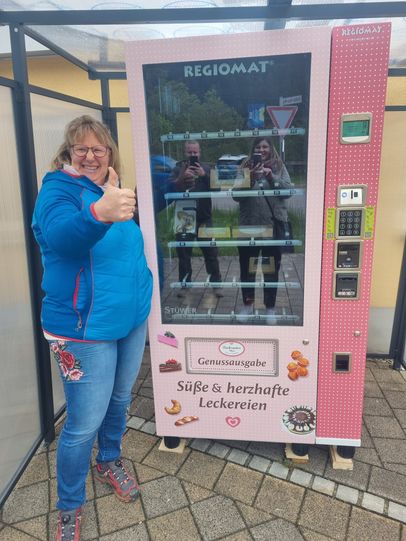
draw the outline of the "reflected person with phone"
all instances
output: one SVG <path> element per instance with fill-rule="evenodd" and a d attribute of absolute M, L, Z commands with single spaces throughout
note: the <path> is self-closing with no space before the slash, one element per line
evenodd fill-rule
<path fill-rule="evenodd" d="M 171 177 L 172 186 L 171 191 L 176 192 L 210 192 L 210 169 L 209 165 L 201 161 L 201 151 L 199 141 L 190 140 L 185 142 L 184 147 L 184 153 L 185 157 L 182 161 L 178 162 L 172 172 Z M 212 206 L 210 194 L 208 197 L 195 199 L 191 198 L 186 199 L 192 208 L 188 212 L 195 214 L 195 221 L 194 234 L 190 235 L 189 239 L 197 237 L 197 233 L 200 227 L 210 227 L 212 223 Z M 210 283 L 216 283 L 221 282 L 221 277 L 218 259 L 218 252 L 216 247 L 200 247 L 204 258 L 206 271 L 210 278 Z M 191 282 L 192 278 L 192 264 L 191 260 L 192 252 L 192 247 L 179 247 L 176 249 L 178 258 L 179 282 Z M 214 293 L 218 298 L 223 296 L 221 288 L 213 288 Z M 184 298 L 186 295 L 184 289 L 179 289 L 178 297 Z"/>
<path fill-rule="evenodd" d="M 242 168 L 248 168 L 250 172 L 250 190 L 267 190 L 292 188 L 290 177 L 285 165 L 278 154 L 270 138 L 266 137 L 258 137 L 253 142 L 249 158 L 242 164 Z M 240 226 L 270 227 L 274 230 L 273 238 L 275 238 L 275 222 L 288 222 L 288 213 L 286 205 L 286 197 L 268 197 L 264 195 L 257 197 L 234 197 L 240 206 L 239 220 Z M 266 265 L 262 265 L 264 282 L 277 282 L 281 263 L 281 249 L 277 246 L 238 246 L 241 282 L 255 282 L 255 270 L 252 261 L 257 261 L 261 257 L 263 262 L 266 261 Z M 248 321 L 254 313 L 255 291 L 254 287 L 242 287 L 243 306 L 240 312 L 239 321 L 244 322 Z M 277 292 L 277 287 L 264 288 L 264 302 L 268 324 L 275 324 L 275 307 Z"/>

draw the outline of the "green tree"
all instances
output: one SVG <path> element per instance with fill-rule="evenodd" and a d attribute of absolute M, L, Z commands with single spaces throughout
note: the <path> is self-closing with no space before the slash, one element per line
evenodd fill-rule
<path fill-rule="evenodd" d="M 207 91 L 202 99 L 190 92 L 188 88 L 184 83 L 159 79 L 159 82 L 152 87 L 151 92 L 147 91 L 147 101 L 150 149 L 151 153 L 163 153 L 163 146 L 160 140 L 161 135 L 171 132 L 176 133 L 226 130 L 243 129 L 245 120 L 234 108 L 226 104 L 218 95 L 214 89 Z M 247 141 L 235 140 L 213 140 L 202 142 L 202 148 L 205 160 L 214 163 L 221 153 L 246 153 Z M 171 155 L 177 159 L 181 158 L 183 154 L 183 146 L 179 144 L 171 146 Z"/>

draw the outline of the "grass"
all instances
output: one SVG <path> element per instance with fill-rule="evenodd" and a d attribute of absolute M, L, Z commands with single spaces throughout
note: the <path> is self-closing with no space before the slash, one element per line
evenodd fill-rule
<path fill-rule="evenodd" d="M 295 212 L 289 211 L 289 219 L 292 225 L 293 236 L 294 240 L 302 240 L 302 245 L 295 247 L 294 253 L 303 253 L 305 248 L 305 214 L 301 212 Z"/>

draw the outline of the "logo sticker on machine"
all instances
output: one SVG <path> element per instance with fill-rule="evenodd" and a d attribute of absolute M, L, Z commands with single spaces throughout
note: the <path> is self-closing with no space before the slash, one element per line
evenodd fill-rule
<path fill-rule="evenodd" d="M 202 338 L 185 338 L 186 369 L 188 373 L 215 374 L 254 375 L 267 376 L 278 376 L 278 339 L 243 339 L 239 340 Z"/>

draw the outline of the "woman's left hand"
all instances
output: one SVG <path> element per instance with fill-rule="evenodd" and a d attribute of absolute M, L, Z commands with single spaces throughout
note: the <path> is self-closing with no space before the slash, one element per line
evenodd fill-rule
<path fill-rule="evenodd" d="M 268 167 L 264 167 L 263 166 L 262 171 L 265 176 L 272 176 L 272 169 Z"/>
<path fill-rule="evenodd" d="M 250 172 L 251 173 L 255 175 L 263 174 L 263 168 L 262 163 L 258 163 L 258 164 L 251 166 L 249 170 Z"/>

